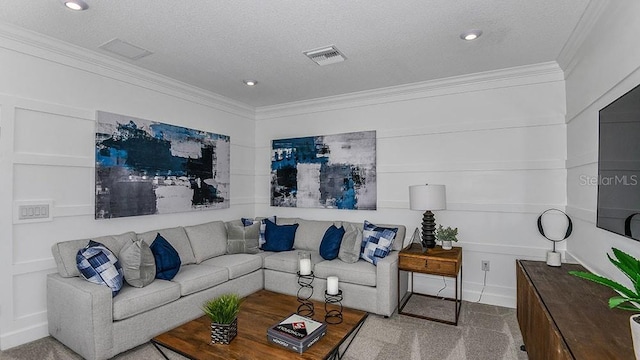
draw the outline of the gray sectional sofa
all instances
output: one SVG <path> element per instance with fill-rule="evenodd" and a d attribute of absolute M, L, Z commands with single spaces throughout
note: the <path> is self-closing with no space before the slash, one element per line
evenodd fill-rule
<path fill-rule="evenodd" d="M 125 285 L 114 298 L 109 287 L 88 282 L 81 277 L 76 265 L 76 253 L 88 243 L 88 239 L 60 242 L 51 248 L 59 273 L 49 274 L 47 281 L 48 328 L 51 335 L 86 359 L 105 359 L 144 343 L 159 334 L 202 315 L 201 306 L 206 300 L 224 293 L 233 292 L 245 296 L 262 289 L 294 295 L 297 291 L 298 250 L 311 251 L 315 277 L 313 299 L 322 300 L 328 276 L 338 276 L 344 299 L 342 305 L 389 317 L 397 306 L 398 272 L 398 252 L 402 247 L 405 237 L 405 227 L 401 225 L 390 225 L 398 229 L 392 252 L 375 265 L 361 259 L 352 264 L 338 259 L 326 261 L 319 254 L 319 246 L 325 232 L 332 224 L 343 225 L 340 221 L 320 221 L 291 218 L 279 218 L 277 224 L 299 224 L 294 241 L 294 251 L 227 254 L 227 226 L 240 223 L 239 219 L 228 223 L 216 221 L 198 225 L 155 230 L 139 234 L 131 232 L 119 235 L 101 237 L 92 239 L 103 244 L 117 255 L 126 243 L 142 239 L 149 244 L 159 232 L 176 250 L 182 262 L 179 272 L 171 281 L 156 279 L 150 284 L 141 288 Z M 401 291 L 406 291 L 406 281 L 401 282 Z M 361 228 L 363 224 L 352 224 Z"/>

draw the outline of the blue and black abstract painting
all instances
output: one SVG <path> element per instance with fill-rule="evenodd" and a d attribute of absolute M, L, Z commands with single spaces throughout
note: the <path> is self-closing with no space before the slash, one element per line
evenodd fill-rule
<path fill-rule="evenodd" d="M 376 131 L 371 131 L 351 133 L 273 140 L 272 145 L 271 174 L 271 206 L 285 207 L 328 208 L 356 210 L 375 210 L 377 201 L 376 172 Z"/>
<path fill-rule="evenodd" d="M 96 203 L 95 218 L 99 219 L 211 209 L 229 208 L 230 156 L 230 140 L 228 136 L 100 111 L 97 113 L 96 146 Z"/>

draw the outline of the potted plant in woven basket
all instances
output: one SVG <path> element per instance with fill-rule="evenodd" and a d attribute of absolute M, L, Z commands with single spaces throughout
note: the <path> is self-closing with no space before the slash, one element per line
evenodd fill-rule
<path fill-rule="evenodd" d="M 458 227 L 453 229 L 450 227 L 445 228 L 441 225 L 439 225 L 435 232 L 436 239 L 442 242 L 442 247 L 444 250 L 448 250 L 452 249 L 452 242 L 457 242 Z"/>
<path fill-rule="evenodd" d="M 619 283 L 612 280 L 589 272 L 577 271 L 569 271 L 570 274 L 589 280 L 608 287 L 616 291 L 620 296 L 614 296 L 609 299 L 609 307 L 638 312 L 640 312 L 640 261 L 636 258 L 618 249 L 612 248 L 615 259 L 607 254 L 609 261 L 625 275 L 633 285 L 632 289 L 626 287 Z M 633 345 L 636 359 L 640 360 L 640 314 L 635 314 L 630 316 L 630 323 Z"/>
<path fill-rule="evenodd" d="M 203 306 L 203 311 L 211 320 L 211 338 L 212 344 L 229 344 L 237 334 L 237 316 L 239 312 L 242 299 L 236 294 L 224 294 L 206 302 Z"/>

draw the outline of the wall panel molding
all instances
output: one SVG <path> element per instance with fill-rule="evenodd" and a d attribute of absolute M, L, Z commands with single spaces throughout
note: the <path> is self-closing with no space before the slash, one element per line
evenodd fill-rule
<path fill-rule="evenodd" d="M 15 152 L 13 156 L 13 163 L 17 165 L 28 165 L 51 166 L 73 167 L 94 168 L 95 166 L 95 158 L 91 157 L 72 156 L 64 155 L 54 155 L 19 152 Z"/>
<path fill-rule="evenodd" d="M 377 130 L 377 139 L 382 139 L 403 137 L 453 133 L 459 133 L 508 129 L 515 129 L 544 126 L 565 126 L 565 116 L 548 116 L 550 117 L 521 118 L 507 119 L 498 121 L 478 122 L 468 122 L 456 124 L 448 124 L 414 128 L 388 129 Z"/>
<path fill-rule="evenodd" d="M 461 172 L 459 173 L 482 171 L 490 172 L 495 171 L 524 171 L 547 170 L 565 170 L 565 160 L 556 160 L 509 161 L 477 162 L 437 162 L 421 163 L 399 164 L 377 164 L 376 168 L 377 174 L 419 173 L 442 172 Z M 264 177 L 270 177 L 272 173 L 261 171 L 254 175 Z"/>
<path fill-rule="evenodd" d="M 256 108 L 256 121 L 262 120 L 335 110 L 359 107 L 438 96 L 485 90 L 561 81 L 564 81 L 564 74 L 556 62 L 544 63 L 490 71 L 468 75 L 458 76 L 412 84 L 359 92 L 343 95 Z"/>
<path fill-rule="evenodd" d="M 586 209 L 577 207 L 572 205 L 567 205 L 566 212 L 571 216 L 592 224 L 595 226 L 596 223 L 597 213 L 595 210 Z"/>
<path fill-rule="evenodd" d="M 600 0 L 591 0 L 577 25 L 573 30 L 568 40 L 565 44 L 560 53 L 557 60 L 561 68 L 564 69 L 565 78 L 569 77 L 571 73 L 579 62 L 579 58 L 576 56 L 579 49 L 590 34 L 595 25 L 607 6 L 608 2 Z"/>
<path fill-rule="evenodd" d="M 598 163 L 598 151 L 593 151 L 574 156 L 566 160 L 565 167 L 567 170 Z"/>
<path fill-rule="evenodd" d="M 255 114 L 254 108 L 243 103 L 203 90 L 155 73 L 135 67 L 123 61 L 107 57 L 97 52 L 93 52 L 61 41 L 50 37 L 24 30 L 5 24 L 0 24 L 0 38 L 5 39 L 0 43 L 0 47 L 45 60 L 67 66 L 132 85 L 223 111 L 249 119 L 254 120 Z"/>
<path fill-rule="evenodd" d="M 70 107 L 28 99 L 18 98 L 16 100 L 16 109 L 26 110 L 65 116 L 87 121 L 95 122 L 95 112 L 94 110 Z"/>
<path fill-rule="evenodd" d="M 483 131 L 504 130 L 514 130 L 533 127 L 554 126 L 566 126 L 565 121 L 565 116 L 560 116 L 539 117 L 522 119 L 522 118 L 507 119 L 498 121 L 478 122 L 468 122 L 457 124 L 451 124 L 427 126 L 414 128 L 382 129 L 376 130 L 377 141 L 398 138 L 412 137 L 441 134 L 463 133 Z M 271 150 L 271 139 L 257 139 L 258 142 L 255 147 L 256 151 Z M 263 143 L 268 141 L 268 145 Z M 313 136 L 317 134 L 307 136 Z"/>
<path fill-rule="evenodd" d="M 425 163 L 403 164 L 377 164 L 377 173 L 381 174 L 390 173 L 418 173 L 441 172 L 459 172 L 482 171 L 507 171 L 530 170 L 565 170 L 565 160 L 553 160 L 511 161 L 475 162 L 437 162 Z"/>
<path fill-rule="evenodd" d="M 13 264 L 13 275 L 19 275 L 38 272 L 44 271 L 51 272 L 57 272 L 57 267 L 54 259 L 52 258 L 34 260 L 30 261 L 20 262 Z"/>

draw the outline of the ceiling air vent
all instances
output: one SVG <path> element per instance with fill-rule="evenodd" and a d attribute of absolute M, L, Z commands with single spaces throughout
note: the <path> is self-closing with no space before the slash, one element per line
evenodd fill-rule
<path fill-rule="evenodd" d="M 327 65 L 344 61 L 347 58 L 334 46 L 325 47 L 306 51 L 303 53 L 309 58 L 316 63 L 321 66 Z"/>
<path fill-rule="evenodd" d="M 152 54 L 152 52 L 145 49 L 137 46 L 116 38 L 98 47 L 107 51 L 132 60 L 137 60 Z"/>

